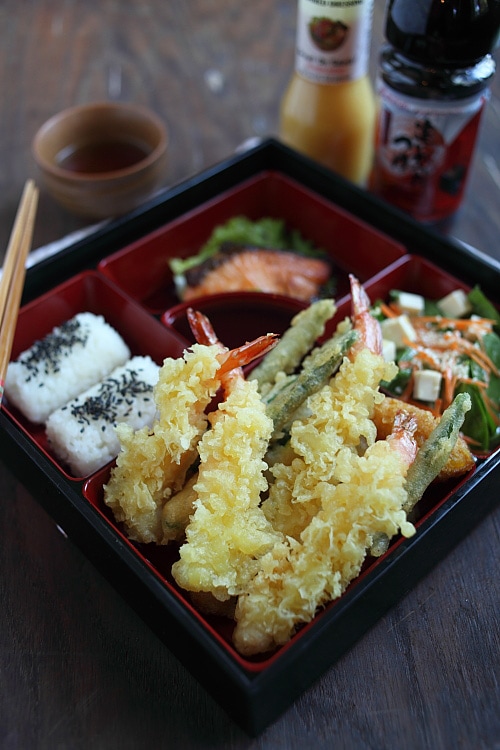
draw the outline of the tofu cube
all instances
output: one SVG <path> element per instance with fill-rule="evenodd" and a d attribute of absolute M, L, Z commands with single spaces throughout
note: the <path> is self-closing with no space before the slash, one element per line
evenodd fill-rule
<path fill-rule="evenodd" d="M 425 300 L 423 296 L 417 294 L 406 292 L 400 292 L 397 301 L 402 313 L 404 313 L 410 316 L 422 315 L 424 312 L 425 304 Z"/>
<path fill-rule="evenodd" d="M 418 400 L 429 402 L 434 402 L 439 397 L 441 389 L 442 376 L 440 372 L 429 370 L 419 370 L 414 373 L 414 378 L 413 397 Z"/>
<path fill-rule="evenodd" d="M 383 338 L 394 342 L 397 348 L 400 348 L 406 345 L 405 340 L 414 341 L 416 338 L 416 333 L 411 323 L 409 318 L 405 313 L 396 317 L 384 319 L 381 323 L 382 334 Z"/>
<path fill-rule="evenodd" d="M 383 339 L 383 346 L 382 353 L 383 357 L 386 362 L 390 362 L 395 361 L 396 357 L 396 345 L 394 341 L 386 339 Z"/>
<path fill-rule="evenodd" d="M 472 308 L 465 292 L 461 289 L 457 289 L 438 301 L 436 304 L 443 316 L 450 318 L 460 318 L 465 316 L 471 312 Z"/>

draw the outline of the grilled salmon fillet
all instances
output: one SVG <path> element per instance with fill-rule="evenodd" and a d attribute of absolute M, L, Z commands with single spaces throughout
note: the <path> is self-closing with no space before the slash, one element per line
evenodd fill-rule
<path fill-rule="evenodd" d="M 321 287 L 329 280 L 331 273 L 331 265 L 327 259 L 304 256 L 292 251 L 234 245 L 227 242 L 216 255 L 186 273 L 186 286 L 183 292 L 183 299 L 188 301 L 201 296 L 230 291 L 259 291 L 286 295 L 305 301 L 309 301 L 318 295 Z"/>

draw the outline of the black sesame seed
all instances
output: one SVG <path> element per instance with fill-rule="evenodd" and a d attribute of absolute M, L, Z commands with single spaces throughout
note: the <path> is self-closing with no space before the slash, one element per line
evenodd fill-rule
<path fill-rule="evenodd" d="M 28 372 L 26 383 L 30 380 L 32 376 L 37 376 L 42 372 L 48 375 L 59 372 L 61 359 L 68 356 L 75 347 L 83 346 L 87 343 L 89 335 L 88 329 L 82 325 L 78 319 L 71 319 L 55 329 L 44 338 L 35 342 L 29 351 L 22 354 L 18 361 L 23 364 Z"/>
<path fill-rule="evenodd" d="M 122 411 L 122 418 L 128 416 L 131 412 L 130 408 L 124 412 L 119 408 L 124 402 L 131 408 L 137 398 L 146 394 L 152 394 L 153 386 L 137 379 L 137 373 L 133 370 L 125 370 L 119 378 L 111 377 L 101 383 L 96 394 L 82 402 L 71 405 L 71 414 L 81 422 L 87 424 L 101 419 L 110 424 L 116 425 Z M 151 400 L 149 395 L 146 400 Z M 104 432 L 105 425 L 101 428 Z"/>

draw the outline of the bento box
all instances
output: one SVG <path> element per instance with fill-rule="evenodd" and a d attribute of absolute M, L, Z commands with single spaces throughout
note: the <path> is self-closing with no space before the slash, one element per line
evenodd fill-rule
<path fill-rule="evenodd" d="M 133 354 L 148 355 L 160 365 L 165 357 L 177 358 L 194 342 L 186 318 L 186 307 L 176 295 L 168 258 L 195 254 L 214 228 L 235 215 L 280 218 L 325 250 L 332 259 L 336 277 L 337 322 L 350 313 L 349 273 L 359 278 L 371 298 L 384 298 L 394 286 L 425 295 L 443 296 L 457 288 L 468 290 L 477 283 L 495 304 L 499 304 L 500 264 L 432 231 L 270 138 L 246 153 L 239 154 L 154 198 L 138 210 L 113 222 L 29 270 L 13 350 L 13 358 L 53 328 L 83 310 L 102 315 L 120 332 Z M 395 537 L 384 555 L 370 559 L 343 595 L 324 607 L 283 646 L 256 657 L 243 657 L 231 643 L 232 621 L 199 611 L 173 578 L 171 568 L 178 555 L 178 547 L 141 544 L 130 540 L 103 501 L 103 486 L 109 479 L 112 463 L 87 476 L 74 476 L 52 452 L 42 428 L 32 425 L 7 399 L 0 413 L 0 442 L 3 458 L 63 530 L 236 722 L 253 736 L 272 722 L 448 553 L 497 503 L 500 449 L 478 458 L 475 467 L 457 480 L 429 488 L 420 504 L 414 537 Z M 199 300 L 200 310 L 208 315 L 226 345 L 232 348 L 270 329 L 281 335 L 304 303 L 282 295 L 230 292 Z"/>

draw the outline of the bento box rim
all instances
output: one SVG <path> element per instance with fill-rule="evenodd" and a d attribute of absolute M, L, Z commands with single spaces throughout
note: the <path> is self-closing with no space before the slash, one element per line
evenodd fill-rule
<path fill-rule="evenodd" d="M 436 262 L 465 281 L 475 274 L 485 293 L 496 293 L 495 282 L 500 276 L 500 262 L 472 247 L 422 224 L 368 192 L 286 146 L 274 138 L 269 138 L 245 152 L 234 154 L 225 160 L 159 193 L 153 198 L 132 212 L 102 225 L 89 235 L 39 262 L 27 272 L 23 301 L 30 299 L 86 267 L 95 267 L 99 260 L 126 246 L 220 194 L 263 172 L 278 172 L 319 194 L 407 247 L 409 252 L 415 252 Z"/>

